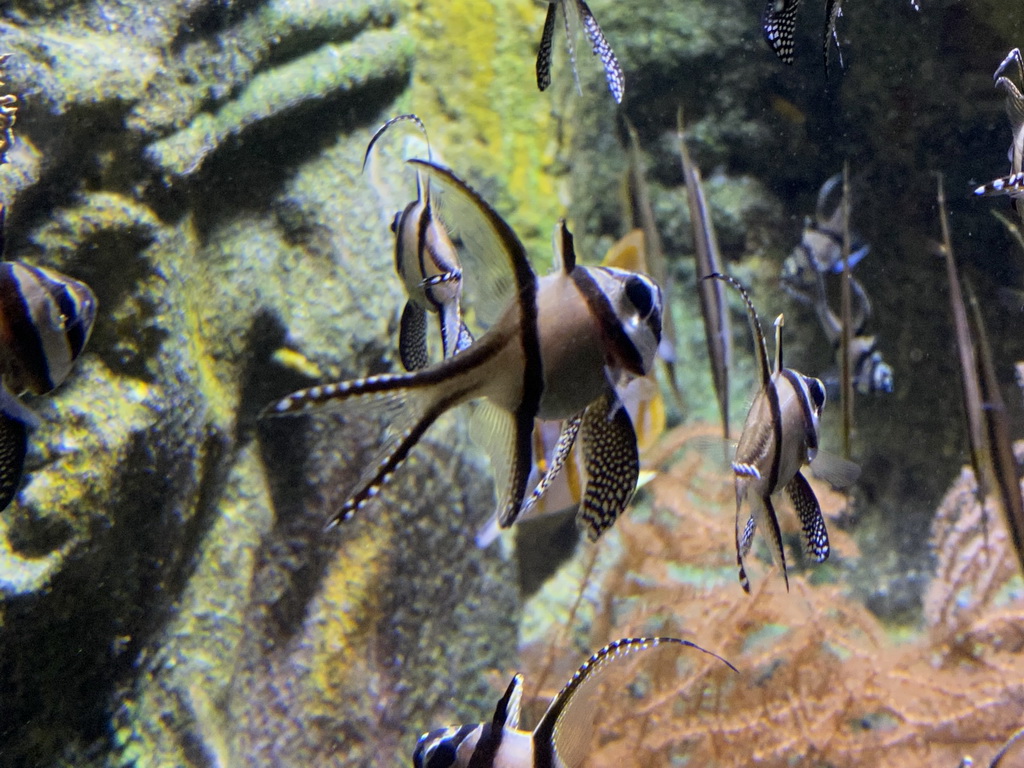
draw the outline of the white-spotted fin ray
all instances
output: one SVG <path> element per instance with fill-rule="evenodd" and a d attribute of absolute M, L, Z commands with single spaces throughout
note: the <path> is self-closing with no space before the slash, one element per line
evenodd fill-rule
<path fill-rule="evenodd" d="M 553 49 L 553 38 L 559 10 L 561 10 L 566 37 L 569 61 L 578 90 L 580 89 L 578 72 L 576 66 L 575 39 L 581 27 L 586 35 L 594 55 L 600 58 L 610 92 L 617 103 L 621 103 L 625 87 L 625 77 L 614 52 L 587 3 L 582 0 L 549 0 L 535 67 L 538 88 L 542 92 L 549 87 L 551 80 L 551 64 Z"/>
<path fill-rule="evenodd" d="M 765 40 L 781 61 L 786 64 L 792 64 L 794 60 L 796 17 L 800 0 L 767 0 L 762 17 L 762 28 Z"/>
<path fill-rule="evenodd" d="M 723 286 L 719 281 L 700 279 L 721 270 L 721 257 L 709 207 L 703 189 L 700 171 L 693 163 L 686 146 L 682 110 L 681 106 L 677 112 L 677 137 L 694 241 L 697 270 L 697 289 L 701 307 L 713 383 L 716 391 L 725 439 L 730 438 L 729 389 L 729 374 L 732 362 L 732 334 Z"/>
<path fill-rule="evenodd" d="M 50 392 L 65 380 L 84 348 L 93 327 L 97 306 L 95 295 L 84 283 L 52 270 L 32 266 L 19 261 L 1 261 L 0 266 L 0 402 L 0 511 L 8 505 L 17 491 L 23 469 L 28 430 L 38 424 L 38 417 L 17 398 L 26 391 L 38 395 Z M 0 253 L 3 253 L 4 206 L 0 203 Z"/>
<path fill-rule="evenodd" d="M 401 317 L 399 339 L 400 358 L 407 371 L 422 369 L 429 364 L 426 314 L 438 315 L 444 358 L 455 354 L 472 343 L 472 336 L 461 317 L 462 271 L 458 253 L 443 222 L 439 217 L 431 193 L 430 181 L 417 172 L 417 198 L 396 215 L 392 228 L 395 236 L 395 267 L 403 282 L 409 297 Z M 428 160 L 432 160 L 429 142 L 424 124 L 416 114 L 402 114 L 390 119 L 375 132 L 366 149 L 363 162 L 364 169 L 376 141 L 396 123 L 408 121 L 414 123 L 423 133 L 427 141 Z"/>
<path fill-rule="evenodd" d="M 1006 110 L 1011 124 L 1012 140 L 1008 153 L 1010 161 L 1010 171 L 1008 175 L 996 179 L 975 189 L 973 194 L 982 196 L 1005 195 L 1011 197 L 1014 207 L 1021 213 L 1017 201 L 1024 196 L 1024 94 L 1020 91 L 1024 84 L 1024 61 L 1018 48 L 1013 48 L 1004 59 L 994 73 L 995 85 L 1006 93 Z M 1016 82 L 1004 73 L 1012 66 L 1015 70 Z"/>
<path fill-rule="evenodd" d="M 472 725 L 454 726 L 432 731 L 421 736 L 413 754 L 414 768 L 579 768 L 590 751 L 601 680 L 608 671 L 628 658 L 653 662 L 654 657 L 691 648 L 712 656 L 735 671 L 729 662 L 689 641 L 670 637 L 623 638 L 606 646 L 595 653 L 580 667 L 551 703 L 533 732 L 519 729 L 523 675 L 515 675 L 498 705 L 491 721 Z"/>
<path fill-rule="evenodd" d="M 843 68 L 842 52 L 836 29 L 837 21 L 842 15 L 842 0 L 826 0 L 825 9 L 825 22 L 823 36 L 823 60 L 826 76 L 828 76 L 830 58 L 831 42 L 835 43 L 839 59 L 839 67 Z"/>
<path fill-rule="evenodd" d="M 587 479 L 582 443 L 576 440 L 584 414 L 580 413 L 564 421 L 538 421 L 533 436 L 534 463 L 528 487 L 532 488 L 520 513 L 520 519 L 558 513 L 575 509 L 580 516 L 584 511 L 579 509 Z M 615 386 L 616 393 L 628 414 L 635 432 L 637 448 L 640 454 L 652 447 L 665 430 L 666 416 L 664 399 L 655 377 L 651 375 L 632 378 Z M 631 272 L 646 272 L 643 231 L 637 228 L 610 246 L 601 265 Z M 478 531 L 476 541 L 479 547 L 488 547 L 501 533 L 496 516 L 492 517 Z M 638 488 L 653 473 L 641 471 L 637 483 Z"/>
<path fill-rule="evenodd" d="M 485 275 L 480 284 L 495 291 L 508 284 L 514 290 L 493 325 L 465 350 L 417 372 L 377 376 L 301 390 L 268 407 L 265 415 L 282 415 L 326 407 L 357 406 L 362 414 L 379 414 L 385 409 L 393 427 L 378 462 L 366 470 L 352 495 L 331 518 L 331 525 L 344 521 L 376 496 L 431 424 L 444 412 L 466 401 L 484 399 L 478 412 L 485 414 L 488 425 L 487 446 L 496 475 L 504 480 L 499 490 L 498 522 L 506 528 L 516 520 L 525 498 L 532 459 L 532 437 L 535 419 L 566 419 L 585 410 L 624 377 L 648 375 L 660 341 L 662 300 L 659 287 L 644 275 L 612 268 L 577 266 L 570 233 L 560 221 L 555 234 L 562 258 L 559 270 L 538 279 L 515 232 L 479 195 L 448 169 L 419 159 L 409 161 L 447 192 L 446 203 L 468 252 L 476 259 L 491 262 L 490 269 L 473 267 L 472 275 Z M 613 519 L 622 509 L 603 508 L 600 514 Z M 611 465 L 601 471 L 623 472 L 621 465 Z"/>
<path fill-rule="evenodd" d="M 805 465 L 824 460 L 818 449 L 819 420 L 825 401 L 825 389 L 820 381 L 783 366 L 782 315 L 776 321 L 776 353 L 774 369 L 769 367 L 767 345 L 755 310 L 745 289 L 735 278 L 716 273 L 708 277 L 726 281 L 743 297 L 754 342 L 761 382 L 747 416 L 732 465 L 736 490 L 736 544 L 739 578 L 744 590 L 750 592 L 744 562 L 755 531 L 759 526 L 767 540 L 774 561 L 780 565 L 788 590 L 788 577 L 780 529 L 771 496 L 785 488 L 794 502 L 801 520 L 808 554 L 820 561 L 829 555 L 827 532 L 815 495 L 800 470 Z M 836 483 L 852 482 L 858 471 L 855 465 L 830 456 L 828 472 Z M 744 499 L 749 499 L 751 508 L 749 519 L 741 529 L 741 514 Z"/>

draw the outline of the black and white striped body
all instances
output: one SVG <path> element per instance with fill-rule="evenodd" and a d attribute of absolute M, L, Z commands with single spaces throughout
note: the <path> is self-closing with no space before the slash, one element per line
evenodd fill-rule
<path fill-rule="evenodd" d="M 1006 93 L 1006 109 L 1011 125 L 1012 139 L 1008 152 L 1011 167 L 1008 175 L 996 179 L 975 189 L 974 194 L 983 196 L 1004 195 L 1011 197 L 1014 207 L 1023 215 L 1018 202 L 1024 195 L 1024 95 L 1021 90 L 1024 86 L 1024 61 L 1018 48 L 1013 48 L 1004 59 L 994 73 L 995 85 Z M 1012 66 L 1015 70 L 1016 82 L 1005 73 Z"/>
<path fill-rule="evenodd" d="M 736 495 L 736 542 L 739 579 L 745 591 L 750 591 L 743 559 L 751 547 L 755 530 L 760 527 L 767 540 L 773 558 L 781 567 L 788 590 L 788 579 L 780 529 L 771 496 L 783 490 L 787 492 L 801 520 L 806 551 L 819 563 L 828 557 L 829 547 L 827 532 L 817 499 L 800 470 L 817 458 L 820 417 L 827 396 L 822 382 L 783 366 L 782 337 L 782 315 L 776 321 L 776 357 L 774 369 L 769 369 L 767 347 L 756 313 L 745 289 L 733 278 L 716 274 L 716 278 L 726 280 L 740 292 L 746 305 L 761 374 L 761 384 L 747 415 L 732 464 Z M 751 512 L 741 531 L 741 511 L 745 500 L 749 500 Z"/>
<path fill-rule="evenodd" d="M 617 103 L 621 103 L 624 94 L 625 78 L 618 61 L 587 3 L 582 0 L 549 0 L 536 62 L 536 77 L 539 90 L 544 92 L 549 86 L 554 34 L 559 8 L 561 10 L 571 68 L 578 90 L 580 86 L 575 54 L 575 41 L 581 26 L 591 45 L 593 54 L 601 59 L 609 89 Z"/>
<path fill-rule="evenodd" d="M 88 339 L 95 318 L 96 298 L 85 284 L 54 271 L 17 262 L 0 262 L 0 367 L 5 385 L 15 394 L 27 392 L 38 395 L 51 391 L 66 378 Z"/>
<path fill-rule="evenodd" d="M 1 261 L 0 266 L 0 441 L 0 511 L 8 505 L 17 491 L 23 470 L 28 431 L 38 423 L 38 417 L 17 398 L 27 392 L 36 395 L 47 394 L 63 382 L 86 344 L 94 322 L 97 304 L 95 297 L 87 285 L 55 271 L 15 261 Z M 4 208 L 0 204 L 0 253 L 3 249 Z"/>
<path fill-rule="evenodd" d="M 639 473 L 635 433 L 611 386 L 623 377 L 646 375 L 651 369 L 660 339 L 662 302 L 659 287 L 643 275 L 613 268 L 576 266 L 571 236 L 562 222 L 556 232 L 556 251 L 561 257 L 559 270 L 538 280 L 515 233 L 477 194 L 447 169 L 420 161 L 411 161 L 453 194 L 445 203 L 464 205 L 463 240 L 472 240 L 475 231 L 484 232 L 483 240 L 468 250 L 493 252 L 512 274 L 516 292 L 488 331 L 461 353 L 422 370 L 322 386 L 294 393 L 267 409 L 270 416 L 353 402 L 387 405 L 399 415 L 379 466 L 369 469 L 351 497 L 332 518 L 332 524 L 347 519 L 378 493 L 426 430 L 442 413 L 468 400 L 485 400 L 477 407 L 475 435 L 489 454 L 499 495 L 498 518 L 502 528 L 511 525 L 521 510 L 532 463 L 532 437 L 535 419 L 582 419 L 584 456 L 598 480 L 585 490 L 580 516 L 595 539 L 625 507 Z"/>
<path fill-rule="evenodd" d="M 413 755 L 413 768 L 577 768 L 588 755 L 600 689 L 598 683 L 611 665 L 642 653 L 647 661 L 656 649 L 662 653 L 692 648 L 715 657 L 734 670 L 728 662 L 688 641 L 669 637 L 627 638 L 609 644 L 592 655 L 577 671 L 551 703 L 538 725 L 532 732 L 519 729 L 523 683 L 522 675 L 515 675 L 497 706 L 491 722 L 438 729 L 425 734 L 419 739 Z"/>
<path fill-rule="evenodd" d="M 396 215 L 391 227 L 395 237 L 395 267 L 404 284 L 409 299 L 402 313 L 399 338 L 400 358 L 406 371 L 422 369 L 429 364 L 426 324 L 427 314 L 437 315 L 440 327 L 443 357 L 448 357 L 465 348 L 472 342 L 472 336 L 463 322 L 461 309 L 462 271 L 457 251 L 442 220 L 438 216 L 432 199 L 430 183 L 417 172 L 417 198 Z M 390 119 L 375 132 L 364 154 L 364 169 L 376 140 L 398 122 L 413 122 L 427 138 L 428 159 L 431 155 L 425 126 L 416 114 L 403 114 Z"/>

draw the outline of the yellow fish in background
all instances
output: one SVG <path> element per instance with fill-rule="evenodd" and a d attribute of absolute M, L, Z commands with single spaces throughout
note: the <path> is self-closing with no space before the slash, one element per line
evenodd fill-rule
<path fill-rule="evenodd" d="M 608 666 L 643 653 L 645 661 L 653 662 L 655 657 L 689 648 L 708 654 L 735 671 L 735 667 L 723 658 L 689 641 L 670 637 L 626 638 L 609 644 L 595 653 L 579 668 L 554 699 L 534 731 L 521 730 L 519 726 L 523 688 L 523 675 L 516 674 L 498 703 L 491 722 L 436 729 L 421 736 L 413 754 L 413 768 L 539 768 L 543 766 L 554 768 L 578 768 L 587 758 L 593 738 L 594 724 L 602 688 L 595 683 L 605 680 Z"/>
<path fill-rule="evenodd" d="M 581 501 L 586 477 L 582 454 L 577 444 L 556 472 L 551 472 L 558 453 L 564 422 L 538 420 L 533 433 L 533 465 L 527 487 L 531 490 L 522 514 L 527 518 L 566 512 L 577 507 Z M 633 424 L 638 450 L 641 456 L 657 442 L 666 429 L 666 408 L 660 389 L 652 372 L 645 376 L 635 377 L 615 389 Z M 602 261 L 602 266 L 620 269 L 629 272 L 646 273 L 643 231 L 636 228 L 612 245 Z M 494 514 L 477 533 L 476 542 L 482 549 L 495 541 L 502 531 Z M 641 469 L 638 488 L 654 477 L 654 471 Z"/>

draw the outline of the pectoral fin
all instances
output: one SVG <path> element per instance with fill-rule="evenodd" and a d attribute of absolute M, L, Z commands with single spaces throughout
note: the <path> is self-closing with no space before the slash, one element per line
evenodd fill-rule
<path fill-rule="evenodd" d="M 828 558 L 830 551 L 827 529 L 818 501 L 810 485 L 799 471 L 785 488 L 795 508 L 800 519 L 804 538 L 805 551 L 818 562 L 822 562 Z"/>
<path fill-rule="evenodd" d="M 545 473 L 523 505 L 521 514 L 525 514 L 536 505 L 560 473 L 571 453 L 581 426 L 584 414 L 582 411 L 564 422 L 550 462 Z"/>
<path fill-rule="evenodd" d="M 551 68 L 553 37 L 555 26 L 557 6 L 557 2 L 549 2 L 546 15 L 536 61 L 536 74 L 538 89 L 543 92 L 551 85 Z"/>
<path fill-rule="evenodd" d="M 399 345 L 400 359 L 406 371 L 414 371 L 427 367 L 429 362 L 427 348 L 426 325 L 426 312 L 422 307 L 410 300 L 406 304 L 401 317 L 399 337 Z"/>
<path fill-rule="evenodd" d="M 591 43 L 593 52 L 601 59 L 609 89 L 617 103 L 621 103 L 624 94 L 625 80 L 622 70 L 612 49 L 586 2 L 580 2 L 580 10 L 584 29 Z"/>
<path fill-rule="evenodd" d="M 470 427 L 472 439 L 486 452 L 490 459 L 498 502 L 496 510 L 498 523 L 501 528 L 508 528 L 515 522 L 522 506 L 532 464 L 532 433 L 535 414 L 522 412 L 510 413 L 485 401 L 477 405 Z"/>
<path fill-rule="evenodd" d="M 603 531 L 611 527 L 620 513 L 624 510 L 636 488 L 639 471 L 639 460 L 635 433 L 630 417 L 612 389 L 585 410 L 581 427 L 583 456 L 586 482 L 577 521 L 585 529 L 591 541 L 596 541 Z"/>

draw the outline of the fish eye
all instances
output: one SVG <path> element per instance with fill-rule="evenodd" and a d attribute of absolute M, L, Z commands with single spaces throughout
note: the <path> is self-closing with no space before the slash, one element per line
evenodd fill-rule
<path fill-rule="evenodd" d="M 805 380 L 807 384 L 809 393 L 814 404 L 815 410 L 820 411 L 823 407 L 825 403 L 826 397 L 825 389 L 821 381 L 815 378 L 807 377 Z"/>
<path fill-rule="evenodd" d="M 636 309 L 640 316 L 647 317 L 650 313 L 654 305 L 654 300 L 651 289 L 647 282 L 642 278 L 638 276 L 631 276 L 626 282 L 624 289 L 627 297 Z"/>

